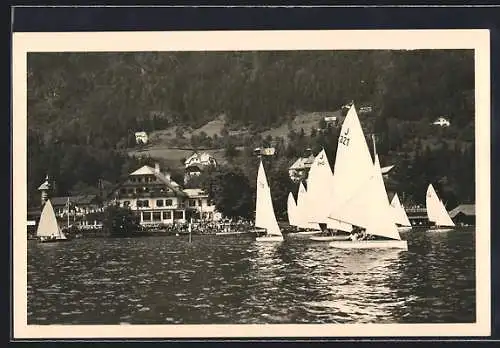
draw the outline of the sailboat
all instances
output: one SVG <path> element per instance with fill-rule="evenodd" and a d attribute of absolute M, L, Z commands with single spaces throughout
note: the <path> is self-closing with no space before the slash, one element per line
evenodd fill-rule
<path fill-rule="evenodd" d="M 426 195 L 426 208 L 429 221 L 435 225 L 432 228 L 433 231 L 447 231 L 452 230 L 455 225 L 448 213 L 442 201 L 438 196 L 432 184 L 429 184 Z"/>
<path fill-rule="evenodd" d="M 312 223 L 308 221 L 309 214 L 310 208 L 308 204 L 308 197 L 309 193 L 306 189 L 302 182 L 300 182 L 297 197 L 297 203 L 296 226 L 303 230 L 296 233 L 302 235 L 307 235 L 316 234 L 320 233 L 321 229 L 317 223 Z M 310 181 L 308 178 L 308 184 Z"/>
<path fill-rule="evenodd" d="M 392 209 L 393 209 L 394 221 L 395 221 L 397 226 L 398 226 L 398 231 L 407 231 L 412 229 L 411 223 L 409 220 L 405 210 L 399 199 L 397 193 L 395 193 L 392 200 L 390 204 Z"/>
<path fill-rule="evenodd" d="M 256 208 L 255 227 L 263 229 L 266 231 L 266 235 L 256 237 L 256 241 L 263 242 L 276 242 L 283 241 L 284 239 L 277 222 L 273 206 L 270 188 L 267 179 L 262 161 L 261 161 L 259 166 L 257 178 Z"/>
<path fill-rule="evenodd" d="M 373 163 L 355 107 L 352 105 L 344 120 L 339 138 L 334 171 L 334 177 L 332 194 L 334 198 L 329 218 L 334 220 L 351 224 L 365 230 L 367 235 L 371 237 L 381 237 L 385 240 L 370 240 L 332 241 L 328 245 L 338 248 L 395 248 L 407 250 L 407 241 L 401 239 L 391 209 L 381 171 L 378 155 L 375 153 L 375 164 Z"/>
<path fill-rule="evenodd" d="M 59 226 L 50 200 L 47 200 L 43 208 L 37 230 L 36 234 L 37 238 L 41 242 L 53 242 L 64 241 L 68 240 L 67 238 Z"/>
<path fill-rule="evenodd" d="M 308 219 L 309 223 L 317 223 L 325 233 L 331 230 L 347 232 L 352 231 L 352 225 L 347 223 L 328 219 L 330 205 L 332 204 L 331 197 L 324 193 L 329 191 L 333 183 L 333 174 L 325 151 L 323 148 L 314 159 L 311 165 L 308 176 L 308 188 L 307 195 Z M 311 236 L 310 240 L 319 241 L 344 240 L 349 236 L 346 234 L 334 235 L 327 233 L 328 235 Z"/>

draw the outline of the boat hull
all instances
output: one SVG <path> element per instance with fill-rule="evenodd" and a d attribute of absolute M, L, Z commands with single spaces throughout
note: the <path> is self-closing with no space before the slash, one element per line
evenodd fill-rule
<path fill-rule="evenodd" d="M 309 238 L 311 239 L 309 240 L 325 242 L 332 241 L 346 241 L 350 239 L 350 237 L 348 236 L 314 236 Z"/>
<path fill-rule="evenodd" d="M 321 231 L 298 231 L 300 232 L 296 232 L 296 234 L 301 235 L 313 235 L 321 233 Z"/>
<path fill-rule="evenodd" d="M 281 236 L 259 236 L 261 237 L 256 237 L 256 242 L 281 242 L 285 239 Z"/>
<path fill-rule="evenodd" d="M 214 234 L 217 236 L 222 236 L 239 235 L 250 235 L 256 233 L 252 231 L 238 231 L 236 232 L 218 232 Z"/>
<path fill-rule="evenodd" d="M 432 227 L 428 229 L 428 231 L 433 232 L 448 232 L 453 230 L 455 228 L 451 227 Z"/>
<path fill-rule="evenodd" d="M 384 248 L 388 249 L 392 248 L 405 250 L 406 251 L 408 250 L 407 241 L 405 240 L 364 240 L 360 241 L 333 241 L 329 243 L 329 246 L 342 249 L 365 249 Z"/>
<path fill-rule="evenodd" d="M 399 233 L 400 232 L 407 232 L 413 229 L 412 228 L 411 226 L 399 226 L 397 228 Z"/>
<path fill-rule="evenodd" d="M 55 243 L 66 242 L 70 240 L 68 239 L 37 239 L 38 243 Z"/>

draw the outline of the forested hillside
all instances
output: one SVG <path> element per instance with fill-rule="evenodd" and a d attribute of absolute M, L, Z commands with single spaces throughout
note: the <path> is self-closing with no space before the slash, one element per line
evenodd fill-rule
<path fill-rule="evenodd" d="M 95 186 L 99 178 L 113 183 L 139 162 L 126 156 L 125 149 L 135 146 L 133 134 L 136 130 L 154 131 L 173 126 L 199 127 L 223 115 L 227 123 L 225 133 L 210 138 L 211 146 L 217 145 L 231 149 L 238 145 L 251 147 L 262 140 L 257 136 L 260 132 L 285 124 L 299 113 L 337 110 L 353 99 L 357 105 L 370 105 L 374 110 L 364 118 L 378 136 L 381 154 L 389 161 L 404 158 L 414 161 L 415 154 L 435 153 L 431 145 L 436 142 L 442 151 L 445 146 L 457 156 L 472 156 L 473 149 L 465 150 L 462 145 L 474 141 L 474 51 L 440 50 L 421 51 L 342 51 L 254 52 L 159 52 L 137 53 L 29 53 L 28 58 L 28 184 L 30 197 L 36 197 L 36 188 L 47 172 L 57 180 L 59 193 L 65 193 L 77 187 Z M 322 146 L 331 141 L 323 134 L 310 134 L 313 130 L 306 129 L 306 134 L 289 134 L 287 148 L 283 150 L 290 159 L 299 154 L 308 142 Z M 439 116 L 446 116 L 453 125 L 444 131 L 428 125 Z M 231 136 L 227 131 L 246 128 L 252 138 L 244 143 L 241 137 Z M 455 175 L 447 169 L 446 173 L 436 173 L 437 177 L 470 176 L 462 170 Z M 471 193 L 455 193 L 457 199 L 470 198 Z M 411 173 L 399 172 L 400 179 Z M 458 161 L 470 164 L 470 160 Z"/>

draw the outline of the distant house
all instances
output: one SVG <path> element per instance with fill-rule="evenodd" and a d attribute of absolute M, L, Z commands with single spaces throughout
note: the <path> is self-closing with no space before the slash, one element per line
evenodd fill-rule
<path fill-rule="evenodd" d="M 200 175 L 203 170 L 207 167 L 212 166 L 217 166 L 217 162 L 215 158 L 209 154 L 204 152 L 205 153 L 199 153 L 195 151 L 195 152 L 184 161 L 185 169 L 184 183 L 187 183 L 191 177 L 195 176 Z"/>
<path fill-rule="evenodd" d="M 360 107 L 359 112 L 361 114 L 365 113 L 369 113 L 373 111 L 373 110 L 371 106 L 362 106 L 364 107 Z"/>
<path fill-rule="evenodd" d="M 435 121 L 434 120 L 433 125 L 437 125 L 443 127 L 449 127 L 450 125 L 450 121 L 444 117 L 440 117 Z"/>
<path fill-rule="evenodd" d="M 56 216 L 62 217 L 67 216 L 68 210 L 68 201 L 71 215 L 83 216 L 89 213 L 100 212 L 101 210 L 101 202 L 98 195 L 93 194 L 91 195 L 63 196 L 50 198 Z"/>
<path fill-rule="evenodd" d="M 338 121 L 338 120 L 337 116 L 326 116 L 322 119 L 325 121 L 326 125 L 336 125 Z"/>
<path fill-rule="evenodd" d="M 136 132 L 135 135 L 136 140 L 136 144 L 147 144 L 149 140 L 148 135 L 146 132 L 142 131 L 138 132 Z"/>
<path fill-rule="evenodd" d="M 192 189 L 185 189 L 183 190 L 186 194 L 188 198 L 187 203 L 187 208 L 194 212 L 193 216 L 200 219 L 204 220 L 213 221 L 217 221 L 221 219 L 222 215 L 215 210 L 215 205 L 211 204 L 208 194 L 204 190 L 197 188 Z"/>
<path fill-rule="evenodd" d="M 463 204 L 458 206 L 449 212 L 449 214 L 453 221 L 457 224 L 471 225 L 475 225 L 475 204 Z"/>
<path fill-rule="evenodd" d="M 315 155 L 311 154 L 309 156 L 305 157 L 301 157 L 296 160 L 289 168 L 289 175 L 290 179 L 294 182 L 297 182 L 306 177 L 306 175 L 308 172 L 314 160 L 314 156 Z"/>
<path fill-rule="evenodd" d="M 254 149 L 254 154 L 258 156 L 274 156 L 276 152 L 276 151 L 275 147 L 268 147 L 262 148 L 258 147 Z"/>

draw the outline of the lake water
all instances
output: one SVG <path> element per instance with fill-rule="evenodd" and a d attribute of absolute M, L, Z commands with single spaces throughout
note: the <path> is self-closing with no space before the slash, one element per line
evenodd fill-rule
<path fill-rule="evenodd" d="M 34 241 L 28 241 L 28 324 L 117 324 L 121 323 L 162 324 L 172 323 L 187 324 L 212 323 L 216 324 L 261 323 L 401 323 L 475 322 L 475 236 L 473 228 L 448 232 L 427 232 L 421 229 L 401 235 L 408 240 L 409 251 L 385 250 L 342 250 L 329 247 L 328 243 L 314 242 L 303 237 L 289 235 L 282 244 L 258 244 L 250 237 L 232 236 L 194 236 L 191 244 L 186 237 L 152 237 L 117 239 L 80 239 L 62 243 L 39 244 Z"/>

